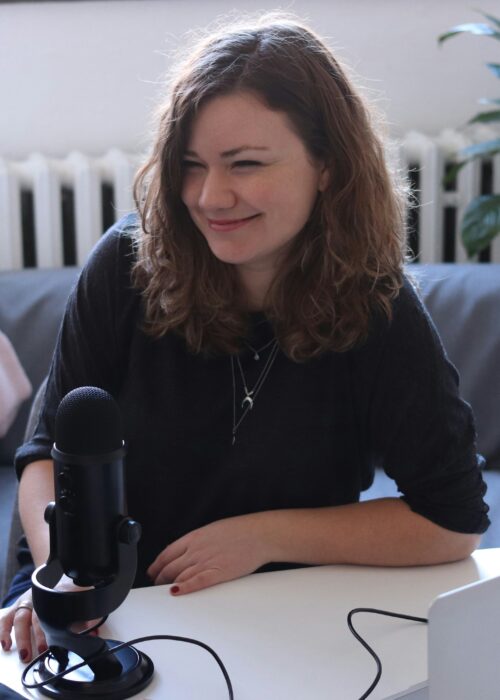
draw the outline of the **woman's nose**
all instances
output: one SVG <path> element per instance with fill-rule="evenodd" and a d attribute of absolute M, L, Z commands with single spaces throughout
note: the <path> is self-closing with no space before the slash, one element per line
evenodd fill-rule
<path fill-rule="evenodd" d="M 223 173 L 208 172 L 205 177 L 200 191 L 198 203 L 199 207 L 205 210 L 213 211 L 219 209 L 227 209 L 233 207 L 236 202 L 236 195 L 231 185 L 230 178 Z"/>

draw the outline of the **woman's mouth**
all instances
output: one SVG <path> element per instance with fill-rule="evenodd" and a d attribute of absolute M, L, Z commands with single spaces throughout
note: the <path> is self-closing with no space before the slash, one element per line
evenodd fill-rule
<path fill-rule="evenodd" d="M 222 232 L 227 232 L 235 230 L 242 227 L 260 215 L 256 214 L 249 217 L 238 219 L 227 220 L 222 219 L 220 220 L 208 219 L 208 224 L 211 229 L 215 231 Z"/>

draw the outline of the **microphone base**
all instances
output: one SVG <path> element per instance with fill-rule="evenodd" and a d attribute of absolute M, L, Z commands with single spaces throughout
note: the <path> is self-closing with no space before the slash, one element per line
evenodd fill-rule
<path fill-rule="evenodd" d="M 132 646 L 123 648 L 114 654 L 122 666 L 120 674 L 106 679 L 96 679 L 90 668 L 86 665 L 38 689 L 40 693 L 49 697 L 65 700 L 80 700 L 85 697 L 94 700 L 119 700 L 130 697 L 136 694 L 151 682 L 154 671 L 153 661 L 145 654 Z M 54 657 L 50 656 L 40 661 L 34 672 L 36 682 L 49 681 L 55 675 L 65 670 Z M 70 651 L 67 667 L 81 663 L 82 659 Z M 113 647 L 120 643 L 113 640 L 106 640 L 106 646 Z"/>

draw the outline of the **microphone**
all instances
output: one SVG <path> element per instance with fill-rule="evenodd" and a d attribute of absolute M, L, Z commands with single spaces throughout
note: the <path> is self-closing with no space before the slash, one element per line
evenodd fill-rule
<path fill-rule="evenodd" d="M 54 462 L 56 545 L 56 555 L 62 566 L 64 573 L 80 586 L 92 586 L 107 580 L 117 572 L 118 558 L 118 542 L 116 532 L 116 525 L 126 512 L 123 467 L 124 448 L 119 410 L 113 398 L 104 390 L 94 387 L 80 387 L 68 393 L 59 404 L 55 420 L 55 443 L 51 452 Z"/>
<path fill-rule="evenodd" d="M 125 454 L 119 410 L 112 396 L 99 387 L 85 386 L 73 390 L 62 399 L 55 417 L 55 442 L 51 452 L 54 462 L 55 502 L 48 504 L 44 515 L 50 531 L 50 553 L 46 564 L 37 568 L 32 577 L 33 604 L 49 646 L 49 653 L 39 661 L 34 673 L 41 683 L 40 692 L 48 696 L 69 700 L 84 698 L 117 700 L 131 696 L 148 685 L 152 679 L 154 667 L 148 656 L 131 646 L 109 653 L 119 642 L 75 632 L 73 626 L 77 622 L 104 619 L 124 601 L 134 581 L 137 565 L 137 546 L 141 533 L 141 526 L 126 515 L 123 458 Z M 57 590 L 56 585 L 65 573 L 77 586 L 90 587 L 85 590 Z M 57 676 L 82 659 L 87 663 L 67 676 Z"/>

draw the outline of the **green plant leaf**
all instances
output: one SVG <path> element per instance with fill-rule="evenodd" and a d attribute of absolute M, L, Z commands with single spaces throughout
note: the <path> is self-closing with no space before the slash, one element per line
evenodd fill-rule
<path fill-rule="evenodd" d="M 481 11 L 478 11 L 483 17 L 489 21 L 498 28 L 500 28 L 500 19 L 497 18 L 492 15 L 485 13 Z"/>
<path fill-rule="evenodd" d="M 459 34 L 466 33 L 482 36 L 488 36 L 500 40 L 500 33 L 487 24 L 483 23 L 469 23 L 467 24 L 457 25 L 438 37 L 438 42 L 441 43 L 450 38 Z"/>
<path fill-rule="evenodd" d="M 442 180 L 443 186 L 447 187 L 446 186 L 450 184 L 454 183 L 459 172 L 467 163 L 467 161 L 461 161 L 449 165 L 446 171 L 446 173 Z"/>
<path fill-rule="evenodd" d="M 496 77 L 500 78 L 500 64 L 492 63 L 486 63 L 487 68 L 492 71 L 495 76 Z"/>
<path fill-rule="evenodd" d="M 496 155 L 496 153 L 500 152 L 500 138 L 482 142 L 477 144 L 473 144 L 462 149 L 459 152 L 460 157 L 470 160 L 479 157 Z"/>
<path fill-rule="evenodd" d="M 468 124 L 479 123 L 488 123 L 500 121 L 500 110 L 496 110 L 492 111 L 479 113 L 469 120 Z"/>
<path fill-rule="evenodd" d="M 500 232 L 500 195 L 484 195 L 474 199 L 467 207 L 465 211 L 461 229 L 462 240 L 467 252 L 468 256 L 471 257 L 485 249 Z"/>

